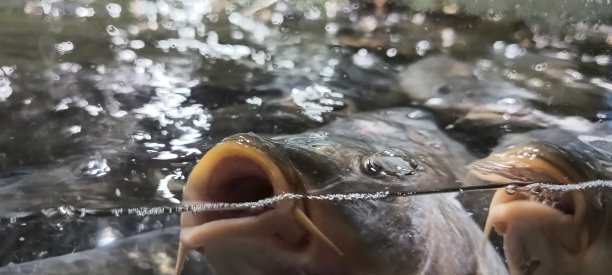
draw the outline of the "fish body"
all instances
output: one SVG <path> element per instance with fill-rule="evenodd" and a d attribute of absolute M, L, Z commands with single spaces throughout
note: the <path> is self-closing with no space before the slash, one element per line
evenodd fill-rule
<path fill-rule="evenodd" d="M 216 274 L 506 274 L 505 266 L 492 247 L 480 250 L 482 231 L 452 194 L 351 201 L 344 203 L 321 200 L 301 200 L 281 201 L 273 207 L 254 212 L 182 213 L 181 253 L 191 249 L 203 252 Z M 251 134 L 239 134 L 227 138 L 208 152 L 193 170 L 184 193 L 184 204 L 206 201 L 246 202 L 284 193 L 313 194 L 342 194 L 360 192 L 433 189 L 458 186 L 466 172 L 465 163 L 473 158 L 462 146 L 444 135 L 433 122 L 430 114 L 419 109 L 400 108 L 341 117 L 324 127 L 306 133 L 267 138 Z"/>
<path fill-rule="evenodd" d="M 493 60 L 484 59 L 477 63 L 463 62 L 444 55 L 433 55 L 424 58 L 406 67 L 398 76 L 398 88 L 414 102 L 434 111 L 447 123 L 458 127 L 490 131 L 495 128 L 497 135 L 513 130 L 513 132 L 553 127 L 571 129 L 577 127 L 572 119 L 584 124 L 589 122 L 578 117 L 594 118 L 595 114 L 594 110 L 605 109 L 605 91 L 597 87 L 585 84 L 583 86 L 564 89 L 557 87 L 547 89 L 532 87 L 508 78 L 496 64 L 502 63 L 503 57 L 492 55 Z M 527 68 L 536 66 L 538 61 L 544 64 L 550 64 L 546 72 L 555 75 L 549 76 L 551 85 L 558 85 L 559 71 L 571 70 L 572 64 L 555 60 L 549 60 L 536 54 L 528 54 L 512 62 L 517 63 L 517 70 L 521 69 L 526 74 L 531 73 Z M 547 78 L 535 74 L 534 78 L 538 77 Z M 504 131 L 498 131 L 501 126 Z M 564 93 L 557 93 L 561 89 Z"/>
<path fill-rule="evenodd" d="M 10 264 L 0 268 L 0 274 L 5 275 L 34 274 L 127 274 L 173 274 L 175 253 L 177 246 L 175 240 L 178 233 L 178 227 L 171 227 L 140 234 L 119 240 L 108 245 L 92 249 L 39 260 L 16 264 Z M 199 263 L 195 260 L 185 265 L 185 274 L 212 274 L 207 265 Z"/>

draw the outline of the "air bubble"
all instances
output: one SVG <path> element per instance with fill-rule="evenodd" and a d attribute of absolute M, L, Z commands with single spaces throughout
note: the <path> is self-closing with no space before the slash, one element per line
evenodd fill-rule
<path fill-rule="evenodd" d="M 541 186 L 534 186 L 531 188 L 529 188 L 529 192 L 533 195 L 538 195 L 543 191 Z"/>
<path fill-rule="evenodd" d="M 539 63 L 532 66 L 533 69 L 537 71 L 543 71 L 547 69 L 548 65 L 547 63 L 543 62 L 544 63 Z"/>
<path fill-rule="evenodd" d="M 393 57 L 397 55 L 397 49 L 393 48 L 391 48 L 386 51 L 386 55 L 389 57 Z"/>
<path fill-rule="evenodd" d="M 114 26 L 112 25 L 108 25 L 106 28 L 107 33 L 112 36 L 115 36 L 119 34 L 119 30 Z"/>
<path fill-rule="evenodd" d="M 108 13 L 112 18 L 116 18 L 120 17 L 120 14 L 122 10 L 121 6 L 117 4 L 113 3 L 110 3 L 106 5 L 106 8 Z"/>
<path fill-rule="evenodd" d="M 510 195 L 514 195 L 517 191 L 518 186 L 515 184 L 511 184 L 507 186 L 506 186 L 505 190 L 506 194 Z"/>

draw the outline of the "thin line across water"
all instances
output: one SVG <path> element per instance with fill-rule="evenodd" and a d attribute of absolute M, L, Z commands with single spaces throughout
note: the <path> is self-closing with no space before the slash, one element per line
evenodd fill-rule
<path fill-rule="evenodd" d="M 518 187 L 529 189 L 541 189 L 564 192 L 600 188 L 598 189 L 606 188 L 612 190 L 612 181 L 598 180 L 575 184 L 561 185 L 541 183 L 515 183 L 504 185 L 492 185 L 490 184 L 447 188 L 443 189 L 414 191 L 388 191 L 352 193 L 315 194 L 317 193 L 304 194 L 286 193 L 252 202 L 240 202 L 236 203 L 216 202 L 201 202 L 185 204 L 174 206 L 144 207 L 101 209 L 73 208 L 62 206 L 58 207 L 58 212 L 71 217 L 100 216 L 114 216 L 133 215 L 140 216 L 155 215 L 167 213 L 178 213 L 187 212 L 198 213 L 216 211 L 247 210 L 257 211 L 281 201 L 288 200 L 298 200 L 302 199 L 338 202 L 343 201 L 376 200 L 393 197 L 403 197 L 433 194 L 459 192 L 465 192 L 483 190 L 489 190 L 501 188 L 514 189 Z"/>

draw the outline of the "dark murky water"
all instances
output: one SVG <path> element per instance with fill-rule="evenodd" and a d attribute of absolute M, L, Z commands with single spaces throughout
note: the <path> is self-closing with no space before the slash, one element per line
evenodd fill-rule
<path fill-rule="evenodd" d="M 335 117 L 359 111 L 398 106 L 422 106 L 438 113 L 438 124 L 480 157 L 488 153 L 502 134 L 548 126 L 575 127 L 574 119 L 606 122 L 612 114 L 612 17 L 609 5 L 601 9 L 591 2 L 593 13 L 587 16 L 579 9 L 544 17 L 529 13 L 530 3 L 507 9 L 502 5 L 496 9 L 458 5 L 430 7 L 392 3 L 379 15 L 372 3 L 333 1 L 310 4 L 278 2 L 269 6 L 243 7 L 241 1 L 127 1 L 55 0 L 47 1 L 1 1 L 0 8 L 0 222 L 0 267 L 104 246 L 136 234 L 178 225 L 178 214 L 142 216 L 80 216 L 81 211 L 113 208 L 177 206 L 188 174 L 205 151 L 228 134 L 251 131 L 264 134 L 296 133 L 325 124 Z M 487 104 L 497 105 L 501 119 L 458 120 L 456 115 L 481 118 L 469 111 Z M 148 262 L 147 272 L 168 273 L 175 255 L 171 247 L 162 262 Z M 477 77 L 445 81 L 438 77 L 451 66 L 458 78 L 469 72 Z M 516 124 L 503 115 L 535 111 L 536 115 Z M 484 123 L 494 125 L 477 137 L 470 132 Z M 460 97 L 447 97 L 448 89 L 461 91 Z"/>

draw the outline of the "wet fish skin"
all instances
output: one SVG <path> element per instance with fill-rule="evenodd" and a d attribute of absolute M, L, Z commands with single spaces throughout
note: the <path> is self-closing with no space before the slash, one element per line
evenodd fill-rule
<path fill-rule="evenodd" d="M 108 246 L 35 261 L 9 265 L 0 268 L 0 274 L 5 275 L 30 274 L 72 274 L 76 275 L 87 274 L 172 274 L 174 266 L 175 251 L 177 246 L 175 241 L 178 231 L 178 227 L 171 227 L 134 236 L 116 241 Z M 207 265 L 195 260 L 200 257 L 193 257 L 191 262 L 187 263 L 185 267 L 185 274 L 212 274 Z"/>
<path fill-rule="evenodd" d="M 566 116 L 574 115 L 592 118 L 596 115 L 592 110 L 605 109 L 605 93 L 602 89 L 592 86 L 564 89 L 564 93 L 554 93 L 562 88 L 545 89 L 529 87 L 524 87 L 524 83 L 512 82 L 502 74 L 491 68 L 483 68 L 471 63 L 463 62 L 444 55 L 431 55 L 411 64 L 398 74 L 398 89 L 409 96 L 416 103 L 434 111 L 439 115 L 445 124 L 451 124 L 456 128 L 465 129 L 466 132 L 477 130 L 490 135 L 495 135 L 495 139 L 501 137 L 500 133 L 519 132 L 550 127 L 561 127 L 570 128 L 574 125 L 566 125 Z M 549 71 L 562 71 L 574 65 L 548 59 L 550 66 Z M 514 61 L 527 68 L 523 63 L 535 65 L 531 63 L 544 57 L 532 55 Z M 582 119 L 581 123 L 588 123 L 587 119 Z M 556 86 L 557 80 L 550 80 Z M 528 69 L 522 68 L 528 74 Z"/>
<path fill-rule="evenodd" d="M 355 201 L 344 203 L 305 200 L 278 205 L 273 209 L 248 215 L 244 213 L 224 214 L 183 214 L 181 240 L 185 248 L 203 250 L 212 268 L 219 274 L 505 274 L 507 270 L 491 245 L 480 251 L 482 232 L 452 194 L 399 198 L 376 201 Z M 427 189 L 454 186 L 461 182 L 466 161 L 472 158 L 463 147 L 444 135 L 432 121 L 433 116 L 419 109 L 399 108 L 341 118 L 317 130 L 296 135 L 279 136 L 268 138 L 250 134 L 241 134 L 230 137 L 209 152 L 194 169 L 188 183 L 184 197 L 186 203 L 202 200 L 225 201 L 244 201 L 232 195 L 241 191 L 235 184 L 237 178 L 251 185 L 261 185 L 261 178 L 267 178 L 271 187 L 262 186 L 263 193 L 302 192 L 329 193 L 365 192 L 400 189 Z M 402 177 L 389 170 L 373 173 L 364 171 L 363 161 L 391 148 L 398 148 L 416 159 L 418 166 Z M 303 212 L 316 229 L 308 229 L 287 211 Z M 323 236 L 312 233 L 318 230 Z"/>
<path fill-rule="evenodd" d="M 498 190 L 492 200 L 486 229 L 492 227 L 504 237 L 504 249 L 511 274 L 607 274 L 612 268 L 609 263 L 612 258 L 612 220 L 610 219 L 612 190 L 605 188 L 598 188 L 567 192 L 557 192 L 542 190 L 527 190 L 519 188 L 512 194 L 503 189 Z M 540 130 L 522 134 L 510 135 L 503 139 L 499 147 L 488 157 L 470 164 L 472 171 L 482 179 L 496 182 L 515 181 L 538 182 L 542 181 L 555 184 L 568 184 L 600 179 L 608 180 L 612 178 L 609 166 L 612 156 L 608 150 L 610 143 L 608 138 L 612 130 L 607 124 L 592 125 L 592 130 L 585 132 L 574 132 L 557 129 Z"/>

